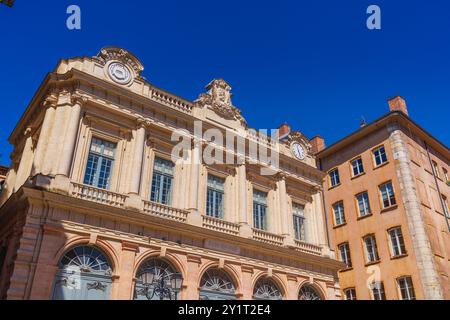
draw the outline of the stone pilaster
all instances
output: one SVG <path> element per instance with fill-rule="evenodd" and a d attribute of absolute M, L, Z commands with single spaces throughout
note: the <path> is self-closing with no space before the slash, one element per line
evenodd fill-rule
<path fill-rule="evenodd" d="M 424 298 L 428 300 L 439 300 L 443 299 L 443 294 L 434 262 L 434 258 L 429 240 L 426 232 L 424 219 L 420 201 L 416 189 L 414 176 L 410 166 L 410 161 L 407 144 L 403 139 L 403 134 L 398 123 L 393 123 L 388 126 L 390 134 L 390 141 L 395 161 L 397 177 L 401 187 L 401 193 L 404 207 L 405 207 L 409 231 L 411 237 L 421 281 L 424 293 Z"/>
<path fill-rule="evenodd" d="M 248 216 L 247 212 L 248 208 L 248 186 L 246 168 L 245 163 L 237 167 L 239 198 L 239 204 L 238 202 L 239 213 L 240 235 L 248 238 L 252 237 L 252 231 L 250 221 L 248 220 Z"/>
<path fill-rule="evenodd" d="M 22 153 L 20 163 L 18 169 L 15 183 L 14 188 L 14 192 L 16 191 L 23 185 L 30 175 L 31 171 L 33 152 L 32 148 L 33 148 L 32 130 L 30 127 L 25 130 L 24 136 L 25 134 L 25 144 Z"/>

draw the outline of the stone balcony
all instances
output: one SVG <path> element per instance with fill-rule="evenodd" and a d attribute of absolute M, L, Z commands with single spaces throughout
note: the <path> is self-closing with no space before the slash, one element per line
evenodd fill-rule
<path fill-rule="evenodd" d="M 73 197 L 88 201 L 125 209 L 128 196 L 121 194 L 79 183 L 71 182 L 71 185 L 69 194 Z M 258 242 L 270 245 L 284 247 L 288 247 L 294 250 L 308 254 L 319 256 L 325 255 L 327 250 L 321 246 L 296 240 L 289 244 L 286 244 L 286 237 L 282 235 L 272 233 L 262 230 L 252 228 L 250 238 Z M 145 214 L 169 220 L 185 223 L 189 223 L 189 215 L 193 214 L 188 210 L 180 209 L 146 200 L 139 200 L 142 202 L 141 211 Z M 201 214 L 201 227 L 211 230 L 235 236 L 241 236 L 241 225 L 221 219 L 207 216 Z"/>

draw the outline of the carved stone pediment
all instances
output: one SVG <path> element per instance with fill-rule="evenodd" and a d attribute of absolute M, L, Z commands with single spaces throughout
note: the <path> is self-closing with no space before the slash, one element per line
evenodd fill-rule
<path fill-rule="evenodd" d="M 289 144 L 291 144 L 295 142 L 299 143 L 305 147 L 309 154 L 311 151 L 311 145 L 309 141 L 301 132 L 297 131 L 293 131 L 288 135 L 287 140 Z"/>
<path fill-rule="evenodd" d="M 202 108 L 209 108 L 217 114 L 222 117 L 229 120 L 238 120 L 245 126 L 247 121 L 243 118 L 239 109 L 232 105 L 231 96 L 232 98 L 231 88 L 227 82 L 222 79 L 216 79 L 209 83 L 206 87 L 207 93 L 200 94 L 199 98 L 195 102 L 195 106 Z"/>

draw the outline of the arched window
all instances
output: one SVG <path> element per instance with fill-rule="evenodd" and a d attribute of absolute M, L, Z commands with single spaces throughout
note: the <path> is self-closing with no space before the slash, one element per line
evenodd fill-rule
<path fill-rule="evenodd" d="M 265 277 L 267 278 L 260 278 L 256 283 L 254 289 L 253 295 L 254 299 L 263 300 L 282 300 L 283 297 L 278 287 L 274 281 L 269 278 Z"/>
<path fill-rule="evenodd" d="M 299 293 L 299 300 L 322 300 L 322 298 L 319 292 L 313 287 L 309 285 L 305 285 L 301 287 Z"/>
<path fill-rule="evenodd" d="M 59 269 L 56 275 L 52 299 L 57 300 L 105 300 L 109 299 L 112 281 L 111 277 L 112 273 L 111 265 L 107 257 L 101 251 L 94 247 L 90 246 L 78 246 L 65 253 L 58 265 Z"/>
<path fill-rule="evenodd" d="M 235 300 L 236 298 L 235 286 L 230 278 L 227 273 L 219 269 L 214 268 L 207 270 L 203 275 L 200 284 L 200 300 Z"/>
<path fill-rule="evenodd" d="M 165 288 L 171 288 L 170 275 L 176 273 L 175 268 L 164 260 L 156 258 L 150 258 L 143 262 L 136 273 L 136 282 L 134 296 L 134 300 L 161 300 L 161 294 L 162 296 L 162 300 L 176 300 L 178 297 L 178 292 L 174 290 L 162 292 L 162 291 L 155 290 L 155 286 L 151 286 L 152 283 L 163 281 Z"/>

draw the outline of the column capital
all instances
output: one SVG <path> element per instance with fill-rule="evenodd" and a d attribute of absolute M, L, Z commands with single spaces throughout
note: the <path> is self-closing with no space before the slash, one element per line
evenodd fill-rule
<path fill-rule="evenodd" d="M 88 101 L 89 100 L 88 97 L 82 95 L 76 92 L 74 93 L 72 93 L 70 99 L 72 104 L 77 104 L 81 106 L 85 105 Z"/>

